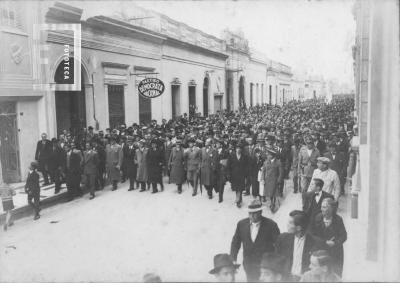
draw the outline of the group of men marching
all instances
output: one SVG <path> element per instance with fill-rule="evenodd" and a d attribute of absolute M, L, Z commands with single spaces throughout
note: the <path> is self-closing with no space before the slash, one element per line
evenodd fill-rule
<path fill-rule="evenodd" d="M 329 104 L 318 101 L 292 102 L 282 107 L 258 106 L 234 112 L 226 112 L 207 117 L 190 117 L 184 116 L 168 121 L 164 120 L 159 125 L 155 120 L 146 126 L 133 125 L 127 129 L 124 124 L 117 129 L 95 132 L 91 126 L 82 134 L 73 137 L 68 131 L 49 141 L 46 134 L 42 134 L 42 139 L 37 143 L 36 158 L 44 178 L 44 185 L 55 182 L 55 193 L 59 193 L 62 182 L 66 182 L 70 200 L 82 194 L 80 183 L 84 183 L 90 194 L 90 199 L 95 198 L 95 191 L 103 188 L 107 181 L 112 185 L 112 190 L 116 190 L 119 182 L 129 181 L 129 191 L 137 189 L 143 192 L 151 188 L 153 194 L 164 190 L 163 176 L 168 176 L 168 182 L 176 184 L 178 193 L 182 193 L 184 183 L 191 187 L 193 197 L 205 189 L 209 198 L 213 198 L 213 192 L 217 193 L 219 202 L 223 201 L 224 187 L 228 181 L 232 190 L 236 192 L 236 204 L 239 208 L 242 203 L 242 195 L 250 195 L 263 201 L 270 201 L 270 210 L 276 210 L 276 198 L 283 195 L 285 181 L 292 170 L 294 193 L 307 191 L 313 178 L 319 178 L 325 181 L 324 190 L 334 195 L 336 199 L 343 193 L 349 154 L 349 142 L 353 132 L 344 130 L 353 126 L 350 114 L 354 101 L 340 101 Z"/>

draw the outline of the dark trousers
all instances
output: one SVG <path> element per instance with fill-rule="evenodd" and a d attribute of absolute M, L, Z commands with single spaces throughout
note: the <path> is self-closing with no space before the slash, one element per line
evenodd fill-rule
<path fill-rule="evenodd" d="M 153 192 L 158 192 L 157 187 L 157 182 L 153 182 L 151 183 Z"/>
<path fill-rule="evenodd" d="M 44 183 L 47 184 L 49 183 L 49 174 L 48 161 L 46 160 L 39 160 L 39 170 L 42 174 L 44 179 Z"/>
<path fill-rule="evenodd" d="M 67 181 L 66 179 L 68 194 L 70 199 L 71 199 L 76 196 L 81 196 L 82 194 L 82 192 L 80 186 L 81 176 L 79 172 L 68 172 L 67 175 Z"/>
<path fill-rule="evenodd" d="M 86 188 L 90 193 L 93 197 L 95 194 L 95 190 L 96 178 L 96 174 L 85 174 L 85 186 Z"/>
<path fill-rule="evenodd" d="M 296 194 L 299 190 L 299 179 L 298 175 L 293 175 L 293 184 L 294 191 Z"/>
<path fill-rule="evenodd" d="M 97 177 L 96 175 L 96 187 L 98 188 L 102 188 L 100 189 L 104 188 L 105 183 L 104 178 L 105 169 L 104 165 L 99 165 Z"/>
<path fill-rule="evenodd" d="M 146 182 L 139 182 L 139 183 L 141 187 L 141 191 L 144 191 L 146 188 Z"/>
<path fill-rule="evenodd" d="M 55 183 L 55 191 L 56 193 L 60 191 L 61 189 L 61 184 L 62 182 L 61 177 L 61 173 L 59 169 L 54 169 L 56 170 L 51 170 L 50 173 L 51 181 Z"/>
<path fill-rule="evenodd" d="M 134 185 L 136 180 L 135 176 L 131 175 L 133 176 L 129 176 L 129 181 L 131 190 L 132 189 L 134 189 Z"/>
<path fill-rule="evenodd" d="M 36 192 L 38 193 L 34 193 L 28 194 L 28 204 L 34 209 L 35 213 L 35 215 L 39 215 L 40 205 L 40 192 Z"/>
<path fill-rule="evenodd" d="M 211 185 L 206 186 L 208 185 L 204 185 L 207 191 L 208 196 L 211 197 L 213 196 L 212 189 L 213 191 L 213 186 Z"/>
<path fill-rule="evenodd" d="M 217 184 L 217 186 L 216 186 L 219 197 L 219 201 L 223 201 L 223 196 L 224 192 L 225 182 L 221 181 L 220 180 Z"/>
<path fill-rule="evenodd" d="M 251 177 L 246 177 L 245 182 L 245 192 L 246 194 L 250 194 L 250 188 L 252 184 L 252 182 Z"/>
<path fill-rule="evenodd" d="M 259 183 L 257 179 L 257 176 L 252 176 L 251 180 L 252 182 L 251 181 L 252 189 L 252 195 L 255 197 L 259 196 Z"/>
<path fill-rule="evenodd" d="M 182 192 L 182 184 L 177 184 L 177 186 L 178 192 Z"/>

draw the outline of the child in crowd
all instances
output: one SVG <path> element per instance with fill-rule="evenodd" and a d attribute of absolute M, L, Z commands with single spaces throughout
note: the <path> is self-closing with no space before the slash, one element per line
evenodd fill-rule
<path fill-rule="evenodd" d="M 39 174 L 37 173 L 38 163 L 36 162 L 32 162 L 29 168 L 30 170 L 27 178 L 25 187 L 25 191 L 28 195 L 28 201 L 29 205 L 33 207 L 35 211 L 34 221 L 40 218 L 39 211 L 40 213 L 40 191 L 39 178 Z"/>
<path fill-rule="evenodd" d="M 12 215 L 11 210 L 14 209 L 13 196 L 15 195 L 15 191 L 5 183 L 1 185 L 0 186 L 0 194 L 2 202 L 3 210 L 6 214 L 6 217 L 4 225 L 3 224 L 3 229 L 6 231 L 8 227 L 13 225 L 13 223 L 11 220 Z"/>

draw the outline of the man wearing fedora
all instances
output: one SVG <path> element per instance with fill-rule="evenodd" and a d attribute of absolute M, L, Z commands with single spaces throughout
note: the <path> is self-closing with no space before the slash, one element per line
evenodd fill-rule
<path fill-rule="evenodd" d="M 337 201 L 340 195 L 341 189 L 340 184 L 340 180 L 338 175 L 337 172 L 329 168 L 330 159 L 326 157 L 320 157 L 318 158 L 317 159 L 317 164 L 318 168 L 314 170 L 312 177 L 312 179 L 319 179 L 323 180 L 324 184 L 322 190 L 334 196 L 335 200 Z"/>
<path fill-rule="evenodd" d="M 248 283 L 249 282 L 254 282 L 258 281 L 260 274 L 260 263 L 263 254 L 267 252 L 273 252 L 276 240 L 280 233 L 278 226 L 273 220 L 262 216 L 262 203 L 258 200 L 253 200 L 248 207 L 249 217 L 241 220 L 238 222 L 236 230 L 231 243 L 231 256 L 236 261 L 241 246 L 243 243 L 243 266 L 246 273 Z"/>
<path fill-rule="evenodd" d="M 246 179 L 248 175 L 249 167 L 248 155 L 243 153 L 243 149 L 244 145 L 240 142 L 235 144 L 235 151 L 229 156 L 227 164 L 227 168 L 228 180 L 230 181 L 232 190 L 236 192 L 236 204 L 239 209 L 241 207 L 242 199 L 242 192 L 245 188 L 246 183 Z"/>
<path fill-rule="evenodd" d="M 232 259 L 230 255 L 226 254 L 218 254 L 214 256 L 214 268 L 208 272 L 216 277 L 217 282 L 235 282 L 235 276 L 236 272 L 240 265 L 241 264 L 235 264 Z"/>

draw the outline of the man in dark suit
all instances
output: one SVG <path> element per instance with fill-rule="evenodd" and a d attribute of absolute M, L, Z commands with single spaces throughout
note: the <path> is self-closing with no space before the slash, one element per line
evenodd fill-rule
<path fill-rule="evenodd" d="M 332 199 L 328 198 L 324 199 L 321 205 L 321 212 L 312 221 L 309 229 L 311 234 L 316 238 L 324 243 L 324 249 L 328 251 L 329 255 L 332 257 L 333 263 L 332 269 L 338 276 L 342 276 L 344 256 L 344 252 L 343 245 L 347 238 L 347 233 L 344 225 L 343 220 L 340 216 L 336 214 L 337 206 L 337 202 Z"/>
<path fill-rule="evenodd" d="M 322 190 L 322 189 L 324 185 L 324 181 L 321 179 L 314 178 L 311 183 L 310 186 L 311 191 L 306 193 L 304 199 L 303 210 L 305 213 L 309 222 L 314 220 L 315 216 L 319 213 L 321 212 L 321 207 L 322 201 L 326 198 L 330 198 L 334 199 L 334 196 Z"/>
<path fill-rule="evenodd" d="M 86 145 L 86 150 L 84 154 L 83 163 L 83 172 L 85 176 L 85 184 L 88 191 L 89 189 L 90 195 L 90 199 L 93 199 L 95 196 L 95 192 L 96 178 L 98 173 L 98 169 L 99 161 L 98 153 L 95 151 L 94 146 L 91 142 L 87 142 Z"/>
<path fill-rule="evenodd" d="M 245 182 L 249 172 L 249 167 L 248 156 L 242 152 L 243 148 L 243 144 L 239 142 L 235 146 L 235 152 L 230 155 L 228 159 L 227 168 L 228 180 L 230 181 L 232 190 L 236 191 L 236 203 L 237 207 L 241 208 L 242 198 L 242 192 L 245 188 Z"/>
<path fill-rule="evenodd" d="M 306 215 L 303 211 L 295 210 L 289 213 L 288 232 L 280 234 L 275 245 L 277 253 L 285 257 L 284 269 L 286 274 L 288 275 L 288 278 L 283 278 L 287 281 L 299 281 L 302 274 L 309 268 L 310 262 L 310 254 L 315 248 L 320 246 L 312 236 L 306 232 L 308 220 Z"/>
<path fill-rule="evenodd" d="M 224 187 L 226 182 L 227 168 L 227 163 L 229 155 L 227 151 L 223 146 L 223 141 L 219 139 L 215 139 L 216 143 L 216 150 L 218 157 L 218 161 L 216 173 L 216 188 L 218 192 L 219 196 L 219 202 L 220 204 L 223 200 Z"/>
<path fill-rule="evenodd" d="M 36 171 L 38 167 L 38 163 L 36 162 L 32 162 L 29 168 L 29 173 L 26 181 L 25 188 L 25 192 L 26 192 L 28 196 L 27 201 L 28 199 L 28 203 L 35 211 L 34 221 L 40 218 L 39 211 L 40 213 L 40 192 L 39 179 L 39 175 Z"/>
<path fill-rule="evenodd" d="M 262 216 L 262 206 L 260 200 L 255 200 L 248 206 L 249 217 L 238 222 L 236 230 L 232 240 L 230 253 L 233 259 L 236 261 L 241 246 L 243 243 L 243 266 L 246 273 L 248 283 L 249 282 L 254 282 L 258 281 L 260 274 L 260 264 L 263 254 L 267 252 L 273 252 L 276 240 L 280 233 L 278 226 L 273 220 Z"/>
<path fill-rule="evenodd" d="M 37 143 L 36 151 L 35 156 L 35 160 L 38 161 L 39 166 L 38 169 L 43 175 L 44 180 L 44 184 L 42 185 L 49 185 L 49 167 L 48 169 L 49 164 L 49 160 L 51 156 L 52 145 L 51 141 L 47 139 L 47 135 L 46 133 L 42 133 L 41 138 Z"/>
<path fill-rule="evenodd" d="M 137 147 L 134 145 L 133 140 L 133 136 L 128 136 L 127 139 L 127 143 L 125 147 L 123 149 L 123 158 L 126 165 L 127 172 L 127 176 L 129 179 L 129 187 L 128 191 L 130 191 L 134 190 L 134 185 L 136 180 L 137 168 L 136 159 L 135 161 L 136 151 Z"/>
<path fill-rule="evenodd" d="M 48 167 L 52 182 L 56 183 L 55 184 L 55 194 L 59 193 L 61 186 L 62 181 L 61 178 L 62 172 L 64 171 L 65 167 L 65 151 L 59 146 L 57 138 L 53 138 L 51 142 L 52 146 L 48 164 Z"/>
<path fill-rule="evenodd" d="M 82 153 L 78 150 L 77 150 L 74 142 L 72 142 L 70 146 L 66 146 L 67 151 L 66 162 L 66 181 L 68 193 L 69 196 L 68 201 L 72 201 L 75 196 L 82 196 L 82 192 L 80 187 L 81 175 L 82 171 L 81 170 L 82 158 L 83 160 Z"/>
<path fill-rule="evenodd" d="M 341 189 L 341 194 L 344 194 L 344 187 L 346 179 L 347 173 L 347 164 L 346 157 L 345 153 L 337 151 L 336 144 L 332 142 L 328 144 L 328 151 L 323 155 L 326 157 L 330 159 L 329 168 L 337 172 L 338 176 L 339 176 Z"/>

